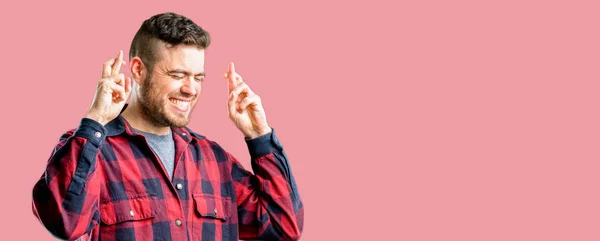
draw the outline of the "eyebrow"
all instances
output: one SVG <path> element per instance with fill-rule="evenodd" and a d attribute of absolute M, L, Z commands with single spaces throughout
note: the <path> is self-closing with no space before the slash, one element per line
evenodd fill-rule
<path fill-rule="evenodd" d="M 179 74 L 192 75 L 192 73 L 184 70 L 179 69 L 175 69 L 175 70 L 168 71 L 167 73 L 170 74 Z M 205 73 L 203 72 L 199 73 L 194 75 L 195 76 L 205 76 Z"/>

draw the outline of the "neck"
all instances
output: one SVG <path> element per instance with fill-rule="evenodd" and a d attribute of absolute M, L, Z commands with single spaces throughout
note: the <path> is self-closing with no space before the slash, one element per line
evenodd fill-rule
<path fill-rule="evenodd" d="M 127 108 L 123 111 L 122 115 L 132 127 L 136 129 L 141 131 L 158 135 L 164 135 L 168 134 L 170 130 L 170 126 L 160 126 L 148 120 L 148 118 L 144 118 L 143 114 L 138 104 L 132 100 L 129 104 Z"/>

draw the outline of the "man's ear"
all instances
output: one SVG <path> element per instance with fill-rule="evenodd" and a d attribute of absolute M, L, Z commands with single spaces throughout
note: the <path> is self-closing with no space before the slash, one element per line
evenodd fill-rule
<path fill-rule="evenodd" d="M 130 71 L 132 75 L 132 79 L 139 85 L 141 85 L 141 80 L 142 82 L 143 78 L 147 73 L 147 69 L 142 61 L 139 57 L 135 57 L 130 60 Z"/>

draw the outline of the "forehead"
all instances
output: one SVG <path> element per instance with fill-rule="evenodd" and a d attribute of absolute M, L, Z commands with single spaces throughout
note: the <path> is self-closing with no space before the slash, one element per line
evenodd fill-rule
<path fill-rule="evenodd" d="M 172 46 L 165 44 L 158 47 L 158 59 L 156 63 L 158 67 L 159 66 L 163 69 L 180 69 L 195 73 L 199 73 L 204 72 L 204 68 L 205 50 L 194 46 L 179 44 L 181 45 Z"/>

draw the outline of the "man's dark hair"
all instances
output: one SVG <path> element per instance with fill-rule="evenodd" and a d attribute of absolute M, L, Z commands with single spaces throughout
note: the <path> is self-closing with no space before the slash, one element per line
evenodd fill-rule
<path fill-rule="evenodd" d="M 191 20 L 184 16 L 174 13 L 168 12 L 155 15 L 144 21 L 142 25 L 134 37 L 131 44 L 129 54 L 130 59 L 138 56 L 151 73 L 154 64 L 157 59 L 156 51 L 161 41 L 168 44 L 175 46 L 180 44 L 196 46 L 203 49 L 207 48 L 210 43 L 210 37 L 209 33 L 196 24 Z"/>

